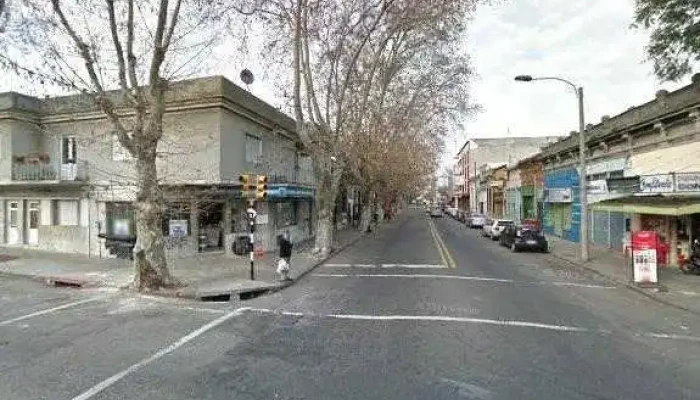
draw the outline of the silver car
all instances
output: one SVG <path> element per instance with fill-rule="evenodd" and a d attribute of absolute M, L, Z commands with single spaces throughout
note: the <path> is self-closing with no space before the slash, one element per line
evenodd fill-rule
<path fill-rule="evenodd" d="M 488 231 L 488 236 L 493 240 L 498 240 L 498 239 L 505 228 L 514 224 L 514 221 L 510 220 L 502 219 L 498 219 L 493 221 Z"/>

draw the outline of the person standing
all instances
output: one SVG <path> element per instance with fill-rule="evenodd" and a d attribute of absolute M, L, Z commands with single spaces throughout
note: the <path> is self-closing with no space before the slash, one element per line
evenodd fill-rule
<path fill-rule="evenodd" d="M 292 249 L 293 245 L 290 239 L 289 231 L 287 231 L 282 235 L 278 236 L 279 248 L 279 256 L 277 272 L 279 273 L 282 281 L 290 281 L 292 280 L 289 276 L 290 269 L 291 265 L 291 261 Z"/>

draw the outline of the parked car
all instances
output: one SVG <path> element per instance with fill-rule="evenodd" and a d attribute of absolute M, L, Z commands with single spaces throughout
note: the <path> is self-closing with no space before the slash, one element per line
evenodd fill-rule
<path fill-rule="evenodd" d="M 441 218 L 443 213 L 442 212 L 440 208 L 435 207 L 430 210 L 430 217 L 435 218 Z"/>
<path fill-rule="evenodd" d="M 488 231 L 488 235 L 493 241 L 498 240 L 501 233 L 505 228 L 514 224 L 513 220 L 500 219 L 496 219 L 498 220 L 494 220 L 491 226 Z"/>
<path fill-rule="evenodd" d="M 475 228 L 483 228 L 485 224 L 486 220 L 485 216 L 484 215 L 475 213 L 476 214 L 471 214 L 467 220 L 467 224 L 470 228 L 474 229 Z"/>
<path fill-rule="evenodd" d="M 485 237 L 489 237 L 492 226 L 494 222 L 492 219 L 486 218 L 482 226 L 482 236 Z"/>
<path fill-rule="evenodd" d="M 507 227 L 501 234 L 499 239 L 499 243 L 504 246 L 509 247 L 511 251 L 516 252 L 524 249 L 539 251 L 544 253 L 548 252 L 548 244 L 545 236 L 541 231 L 536 228 L 528 226 L 518 226 L 512 225 Z"/>

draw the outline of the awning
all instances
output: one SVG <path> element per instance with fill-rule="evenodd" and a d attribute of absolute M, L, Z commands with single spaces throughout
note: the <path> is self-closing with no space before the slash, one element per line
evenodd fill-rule
<path fill-rule="evenodd" d="M 636 196 L 604 201 L 590 205 L 591 210 L 607 211 L 616 212 L 676 216 L 700 213 L 700 198 L 696 197 L 677 197 L 655 196 Z"/>
<path fill-rule="evenodd" d="M 631 155 L 628 165 L 624 172 L 625 176 L 653 175 L 683 172 L 696 172 L 700 171 L 700 157 L 695 156 L 700 153 L 700 142 L 693 142 L 687 144 L 665 148 L 649 152 Z"/>

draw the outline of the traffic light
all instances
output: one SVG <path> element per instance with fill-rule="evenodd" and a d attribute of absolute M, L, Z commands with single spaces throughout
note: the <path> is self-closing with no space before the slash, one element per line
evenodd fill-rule
<path fill-rule="evenodd" d="M 264 200 L 266 198 L 268 186 L 267 185 L 268 178 L 264 175 L 260 175 L 257 177 L 256 198 L 256 199 L 260 200 Z"/>
<path fill-rule="evenodd" d="M 239 183 L 240 181 L 242 187 L 241 189 L 244 195 L 251 189 L 250 186 L 250 176 L 246 174 L 242 174 L 240 175 L 239 176 Z"/>

